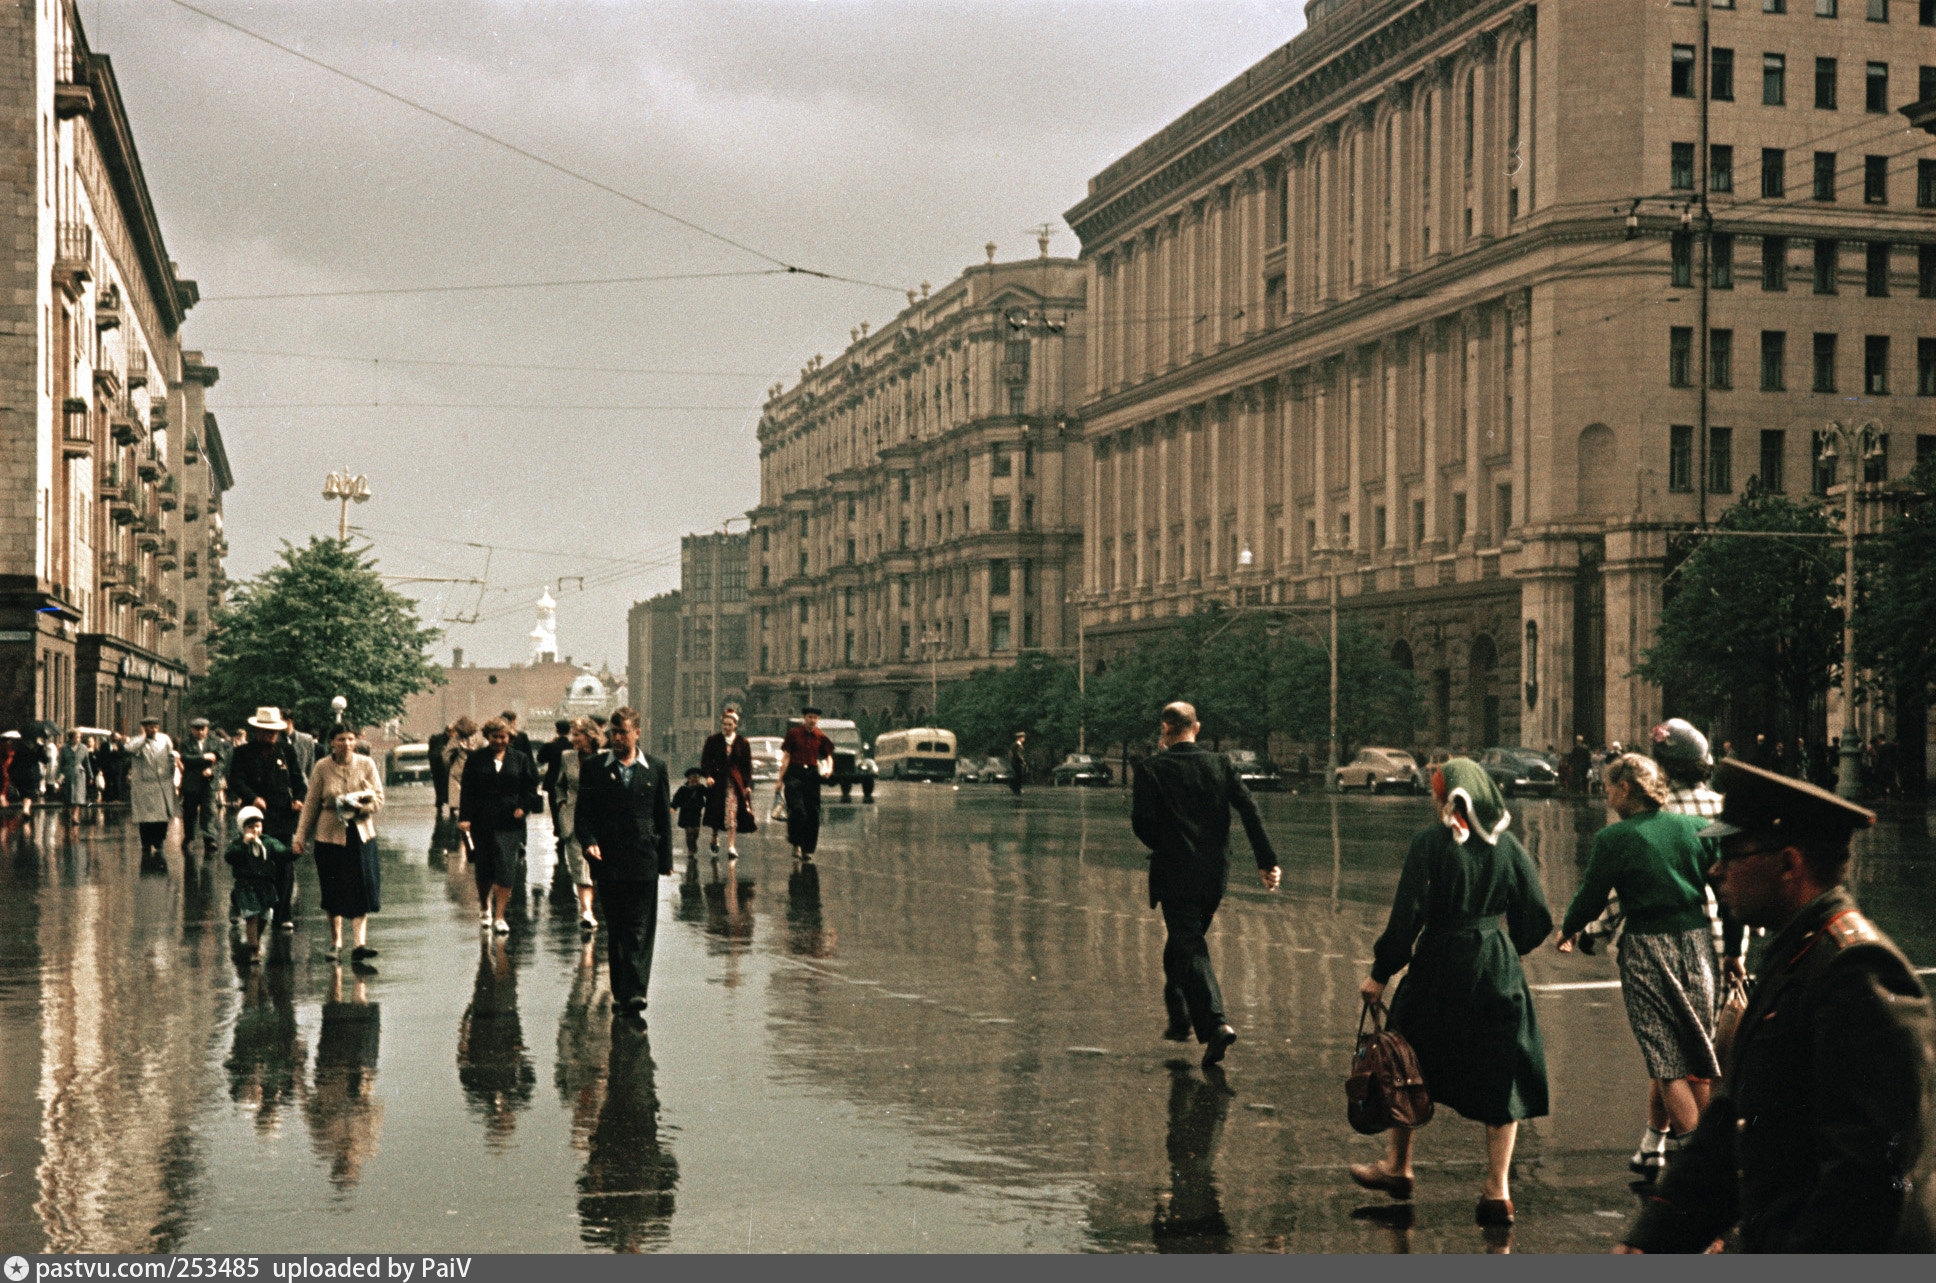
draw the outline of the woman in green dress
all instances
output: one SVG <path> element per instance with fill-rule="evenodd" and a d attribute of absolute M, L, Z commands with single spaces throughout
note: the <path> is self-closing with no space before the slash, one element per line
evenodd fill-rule
<path fill-rule="evenodd" d="M 1412 1044 L 1432 1100 L 1487 1126 L 1488 1173 L 1475 1215 L 1479 1224 L 1510 1225 L 1514 1214 L 1507 1181 L 1519 1120 L 1548 1113 L 1548 1088 L 1542 1042 L 1529 989 L 1519 959 L 1542 944 L 1554 927 L 1535 868 L 1520 843 L 1507 830 L 1511 817 L 1492 778 L 1471 759 L 1453 758 L 1435 772 L 1432 785 L 1441 820 L 1415 837 L 1406 858 L 1387 927 L 1374 948 L 1375 963 L 1360 992 L 1367 1002 L 1378 1002 L 1393 974 L 1406 970 L 1390 1005 L 1389 1026 Z M 1351 1165 L 1351 1177 L 1358 1185 L 1408 1199 L 1413 1190 L 1412 1129 L 1392 1128 L 1388 1156 L 1380 1163 Z"/>

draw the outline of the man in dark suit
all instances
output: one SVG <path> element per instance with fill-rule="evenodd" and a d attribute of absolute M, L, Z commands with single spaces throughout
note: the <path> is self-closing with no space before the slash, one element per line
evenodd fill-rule
<path fill-rule="evenodd" d="M 657 878 L 673 873 L 673 849 L 669 783 L 665 764 L 638 751 L 640 718 L 629 706 L 613 713 L 608 732 L 609 748 L 584 764 L 574 823 L 603 903 L 609 938 L 611 985 L 615 1009 L 643 1021 L 656 929 Z"/>
<path fill-rule="evenodd" d="M 225 738 L 210 733 L 208 718 L 197 717 L 190 722 L 190 735 L 180 746 L 182 769 L 180 788 L 183 822 L 183 851 L 192 855 L 191 846 L 196 836 L 200 834 L 205 853 L 212 854 L 226 837 L 217 795 L 228 775 L 231 749 Z"/>
<path fill-rule="evenodd" d="M 1226 755 L 1202 750 L 1195 742 L 1200 728 L 1193 706 L 1177 701 L 1161 710 L 1160 751 L 1134 765 L 1132 826 L 1137 838 L 1150 848 L 1150 904 L 1161 907 L 1166 927 L 1164 999 L 1169 1021 L 1164 1038 L 1184 1042 L 1194 1033 L 1205 1046 L 1204 1065 L 1218 1064 L 1237 1035 L 1225 1019 L 1223 1001 L 1207 950 L 1206 935 L 1227 884 L 1230 813 L 1233 807 L 1241 818 L 1266 889 L 1275 891 L 1281 874 L 1255 804 Z"/>
<path fill-rule="evenodd" d="M 447 806 L 450 770 L 450 764 L 444 752 L 451 736 L 447 727 L 431 735 L 426 742 L 433 787 L 437 820 L 443 820 Z"/>

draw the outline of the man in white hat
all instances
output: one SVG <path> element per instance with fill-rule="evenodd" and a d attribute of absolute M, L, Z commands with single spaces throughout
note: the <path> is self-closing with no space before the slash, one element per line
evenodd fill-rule
<path fill-rule="evenodd" d="M 307 788 L 307 781 L 292 745 L 281 737 L 289 728 L 278 707 L 263 706 L 248 721 L 250 741 L 234 752 L 227 778 L 229 798 L 262 811 L 264 832 L 286 846 L 293 842 Z M 294 930 L 295 875 L 293 862 L 278 866 L 274 921 L 279 930 Z"/>
<path fill-rule="evenodd" d="M 153 868 L 164 864 L 163 850 L 169 826 L 177 811 L 177 780 L 179 757 L 170 738 L 160 730 L 160 718 L 154 714 L 141 718 L 141 734 L 128 743 L 129 765 L 128 774 L 131 815 L 139 827 L 142 867 Z"/>

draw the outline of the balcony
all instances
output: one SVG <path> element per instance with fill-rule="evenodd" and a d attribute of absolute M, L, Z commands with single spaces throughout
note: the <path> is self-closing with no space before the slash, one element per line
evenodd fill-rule
<path fill-rule="evenodd" d="M 135 469 L 142 480 L 150 482 L 158 481 L 164 469 L 162 462 L 153 452 L 151 447 L 138 453 Z"/>
<path fill-rule="evenodd" d="M 145 386 L 148 380 L 149 368 L 145 350 L 138 347 L 128 353 L 126 382 L 129 389 Z"/>
<path fill-rule="evenodd" d="M 122 445 L 131 445 L 141 440 L 145 434 L 141 421 L 136 417 L 131 403 L 125 395 L 115 404 L 110 413 L 110 431 L 115 442 Z"/>
<path fill-rule="evenodd" d="M 95 323 L 98 331 L 106 331 L 119 328 L 123 323 L 122 306 L 122 298 L 118 287 L 111 285 L 97 296 L 95 312 Z"/>
<path fill-rule="evenodd" d="M 98 498 L 110 501 L 118 495 L 121 485 L 121 480 L 118 461 L 105 461 L 97 471 L 96 485 Z"/>
<path fill-rule="evenodd" d="M 54 99 L 57 120 L 68 120 L 89 114 L 94 110 L 95 100 L 86 67 L 72 49 L 61 49 L 56 52 L 57 79 L 54 91 Z"/>
<path fill-rule="evenodd" d="M 113 491 L 109 498 L 111 519 L 118 525 L 128 525 L 134 522 L 140 507 L 140 488 L 134 481 L 126 481 Z"/>
<path fill-rule="evenodd" d="M 137 546 L 147 551 L 155 551 L 159 549 L 163 538 L 158 519 L 153 514 L 140 514 L 134 524 L 134 533 Z"/>
<path fill-rule="evenodd" d="M 70 397 L 65 399 L 62 412 L 63 434 L 62 440 L 64 457 L 70 459 L 91 457 L 94 446 L 89 402 L 81 398 Z"/>
<path fill-rule="evenodd" d="M 110 403 L 118 400 L 121 392 L 121 378 L 118 372 L 108 365 L 94 369 L 93 380 L 97 393 Z"/>
<path fill-rule="evenodd" d="M 158 488 L 160 510 L 164 512 L 173 512 L 178 507 L 178 483 L 175 475 L 169 472 L 162 480 Z"/>
<path fill-rule="evenodd" d="M 91 227 L 84 222 L 63 219 L 57 224 L 55 260 L 53 270 L 55 283 L 77 301 L 85 284 L 92 280 L 93 237 Z"/>
<path fill-rule="evenodd" d="M 199 612 L 191 608 L 186 611 L 183 618 L 183 627 L 186 632 L 192 634 L 198 632 L 200 627 Z"/>
<path fill-rule="evenodd" d="M 179 563 L 178 544 L 177 540 L 170 538 L 161 544 L 157 558 L 157 567 L 164 571 L 172 571 L 176 569 Z"/>

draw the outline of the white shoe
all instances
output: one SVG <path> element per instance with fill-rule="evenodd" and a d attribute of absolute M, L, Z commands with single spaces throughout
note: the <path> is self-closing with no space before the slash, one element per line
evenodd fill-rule
<path fill-rule="evenodd" d="M 506 920 L 500 918 L 495 921 L 493 925 L 494 932 L 498 934 L 508 934 L 510 930 L 510 926 Z"/>

